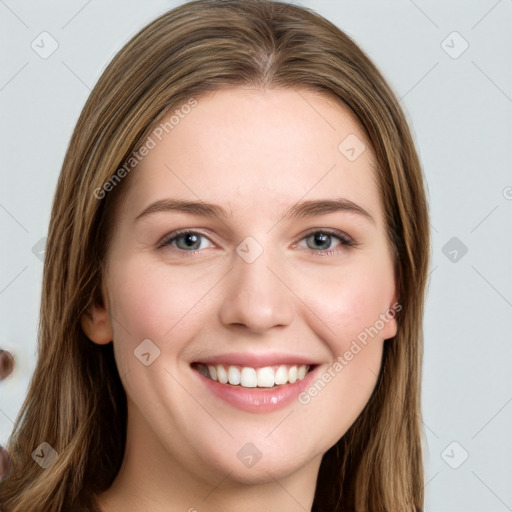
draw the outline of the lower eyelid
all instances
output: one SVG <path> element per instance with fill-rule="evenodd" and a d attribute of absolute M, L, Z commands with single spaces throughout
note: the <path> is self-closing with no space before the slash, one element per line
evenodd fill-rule
<path fill-rule="evenodd" d="M 333 247 L 326 249 L 318 249 L 316 250 L 306 246 L 305 238 L 301 239 L 297 244 L 294 244 L 294 247 L 298 246 L 302 242 L 304 241 L 304 245 L 301 248 L 313 253 L 321 254 L 326 255 L 346 250 L 354 246 L 355 245 L 348 240 L 339 239 L 338 237 L 332 237 L 337 239 L 339 243 Z"/>

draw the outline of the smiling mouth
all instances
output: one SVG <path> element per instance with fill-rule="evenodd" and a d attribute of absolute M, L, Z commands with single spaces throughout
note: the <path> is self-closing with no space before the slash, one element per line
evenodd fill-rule
<path fill-rule="evenodd" d="M 274 388 L 288 384 L 292 384 L 305 378 L 308 372 L 312 370 L 314 366 L 306 365 L 291 365 L 287 364 L 261 367 L 256 368 L 248 366 L 215 364 L 217 365 L 207 365 L 203 363 L 193 363 L 192 367 L 206 377 L 222 384 L 227 384 L 244 388 Z"/>

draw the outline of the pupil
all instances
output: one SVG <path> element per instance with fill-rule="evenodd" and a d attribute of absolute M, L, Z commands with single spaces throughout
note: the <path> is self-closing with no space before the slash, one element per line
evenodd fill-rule
<path fill-rule="evenodd" d="M 193 234 L 188 234 L 184 236 L 185 240 L 185 244 L 190 247 L 197 243 L 197 236 Z"/>
<path fill-rule="evenodd" d="M 320 245 L 325 244 L 325 243 L 330 236 L 325 234 L 320 233 L 316 233 L 314 237 L 315 239 L 315 244 Z"/>

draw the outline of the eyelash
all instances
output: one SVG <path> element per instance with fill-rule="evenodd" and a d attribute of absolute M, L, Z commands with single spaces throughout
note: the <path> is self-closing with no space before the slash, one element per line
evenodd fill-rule
<path fill-rule="evenodd" d="M 312 253 L 316 256 L 330 256 L 353 247 L 357 247 L 356 243 L 341 231 L 330 229 L 314 229 L 304 234 L 300 240 L 292 245 L 294 247 L 301 241 L 311 236 L 319 233 L 325 235 L 338 239 L 341 243 L 342 249 L 313 250 L 308 248 L 308 252 Z M 187 229 L 182 229 L 171 233 L 164 237 L 158 245 L 158 248 L 171 247 L 175 251 L 182 253 L 187 258 L 203 251 L 205 249 L 200 249 L 193 251 L 187 251 L 171 246 L 171 243 L 182 236 L 188 234 L 199 235 L 209 240 L 208 236 L 198 231 Z"/>

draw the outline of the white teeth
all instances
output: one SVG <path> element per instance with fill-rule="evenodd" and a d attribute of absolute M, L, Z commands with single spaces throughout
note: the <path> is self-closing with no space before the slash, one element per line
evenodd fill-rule
<path fill-rule="evenodd" d="M 246 388 L 270 388 L 277 386 L 295 382 L 303 379 L 306 375 L 309 369 L 309 365 L 286 365 L 270 366 L 258 368 L 248 367 L 243 367 L 231 365 L 226 368 L 224 365 L 210 365 L 198 364 L 198 370 L 204 375 L 223 384 L 239 385 Z"/>
<path fill-rule="evenodd" d="M 244 367 L 241 372 L 240 385 L 246 387 L 252 388 L 256 387 L 258 383 L 256 370 L 254 368 Z"/>
<path fill-rule="evenodd" d="M 239 368 L 233 366 L 229 366 L 228 373 L 228 379 L 229 383 L 233 385 L 237 385 L 240 384 L 241 374 Z"/>
<path fill-rule="evenodd" d="M 274 376 L 275 383 L 276 385 L 280 385 L 285 384 L 288 382 L 288 371 L 286 367 L 287 366 L 281 365 L 277 370 L 275 373 L 275 378 Z"/>
<path fill-rule="evenodd" d="M 274 371 L 272 367 L 265 367 L 257 369 L 257 374 L 257 383 L 258 387 L 273 387 L 275 382 L 274 379 Z"/>
<path fill-rule="evenodd" d="M 217 367 L 217 373 L 218 381 L 223 384 L 224 384 L 228 383 L 229 379 L 228 380 L 228 375 L 224 367 L 225 366 L 219 365 Z"/>
<path fill-rule="evenodd" d="M 208 368 L 209 374 L 212 379 L 216 381 L 218 380 L 217 375 L 217 371 L 215 366 L 208 366 Z"/>

